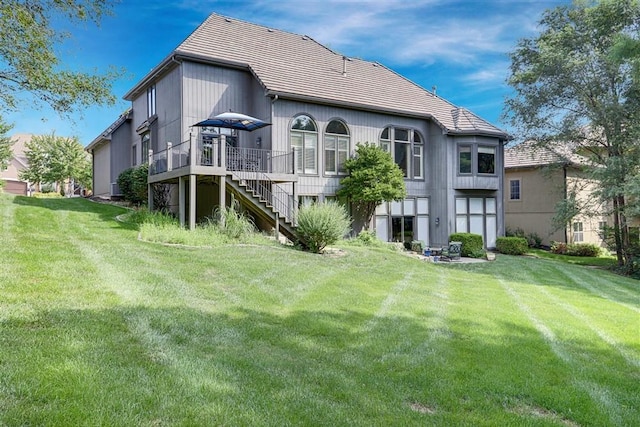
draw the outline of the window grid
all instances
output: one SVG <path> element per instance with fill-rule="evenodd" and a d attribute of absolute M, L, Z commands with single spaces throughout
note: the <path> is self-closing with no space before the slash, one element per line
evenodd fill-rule
<path fill-rule="evenodd" d="M 521 200 L 521 183 L 520 179 L 513 179 L 515 180 L 510 180 L 510 200 Z"/>

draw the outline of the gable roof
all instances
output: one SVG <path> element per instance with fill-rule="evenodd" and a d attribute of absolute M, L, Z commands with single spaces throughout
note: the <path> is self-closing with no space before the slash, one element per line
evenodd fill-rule
<path fill-rule="evenodd" d="M 575 153 L 575 148 L 573 144 L 565 143 L 559 143 L 552 146 L 540 146 L 534 141 L 526 141 L 504 150 L 504 160 L 505 168 L 517 168 L 540 167 L 550 165 L 561 164 L 578 166 L 588 164 L 588 158 Z"/>
<path fill-rule="evenodd" d="M 506 132 L 496 127 L 467 110 L 459 108 L 379 63 L 355 58 L 348 58 L 326 47 L 309 37 L 266 27 L 222 16 L 213 13 L 167 57 L 123 97 L 129 100 L 165 68 L 170 66 L 175 58 L 185 58 L 248 69 L 263 86 L 267 95 L 313 102 L 433 119 L 445 132 L 453 134 L 480 134 L 508 138 Z"/>
<path fill-rule="evenodd" d="M 85 147 L 85 151 L 90 152 L 99 146 L 101 142 L 110 141 L 112 133 L 120 127 L 124 123 L 131 118 L 132 114 L 132 110 L 129 108 L 123 113 L 106 129 L 97 137 L 92 141 Z"/>

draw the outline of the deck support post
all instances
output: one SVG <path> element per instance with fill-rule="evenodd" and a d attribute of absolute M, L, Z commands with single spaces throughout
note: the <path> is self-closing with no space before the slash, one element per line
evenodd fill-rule
<path fill-rule="evenodd" d="M 179 214 L 180 226 L 183 227 L 185 226 L 186 218 L 186 207 L 185 186 L 185 182 L 184 177 L 178 177 L 178 186 L 179 210 Z"/>
<path fill-rule="evenodd" d="M 194 231 L 196 223 L 196 186 L 197 176 L 192 174 L 189 177 L 189 229 Z"/>
<path fill-rule="evenodd" d="M 222 176 L 219 176 L 219 208 L 221 213 L 225 213 L 224 212 L 226 205 L 226 178 L 224 175 L 220 175 Z M 224 225 L 224 215 L 223 216 L 222 214 L 220 219 L 223 223 L 222 225 Z"/>

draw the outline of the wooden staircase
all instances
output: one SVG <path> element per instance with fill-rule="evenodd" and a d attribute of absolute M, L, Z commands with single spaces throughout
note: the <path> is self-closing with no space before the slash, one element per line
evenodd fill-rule
<path fill-rule="evenodd" d="M 229 171 L 226 182 L 227 188 L 243 201 L 243 205 L 249 209 L 252 213 L 271 224 L 280 233 L 293 242 L 297 241 L 295 224 L 297 209 L 297 201 L 287 192 L 265 174 L 260 172 L 245 172 Z"/>

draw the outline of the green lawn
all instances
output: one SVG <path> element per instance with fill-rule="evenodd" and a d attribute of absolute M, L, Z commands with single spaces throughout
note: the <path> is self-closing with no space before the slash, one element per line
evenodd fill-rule
<path fill-rule="evenodd" d="M 495 262 L 450 265 L 428 263 L 387 250 L 341 244 L 342 253 L 318 256 L 279 246 L 227 245 L 200 249 L 173 247 L 139 241 L 136 228 L 113 220 L 123 209 L 80 199 L 38 199 L 0 195 L 0 426 L 100 425 L 107 426 L 235 425 L 248 426 L 387 426 L 422 425 L 633 426 L 640 420 L 640 283 L 603 270 L 529 257 L 498 256 Z"/>

